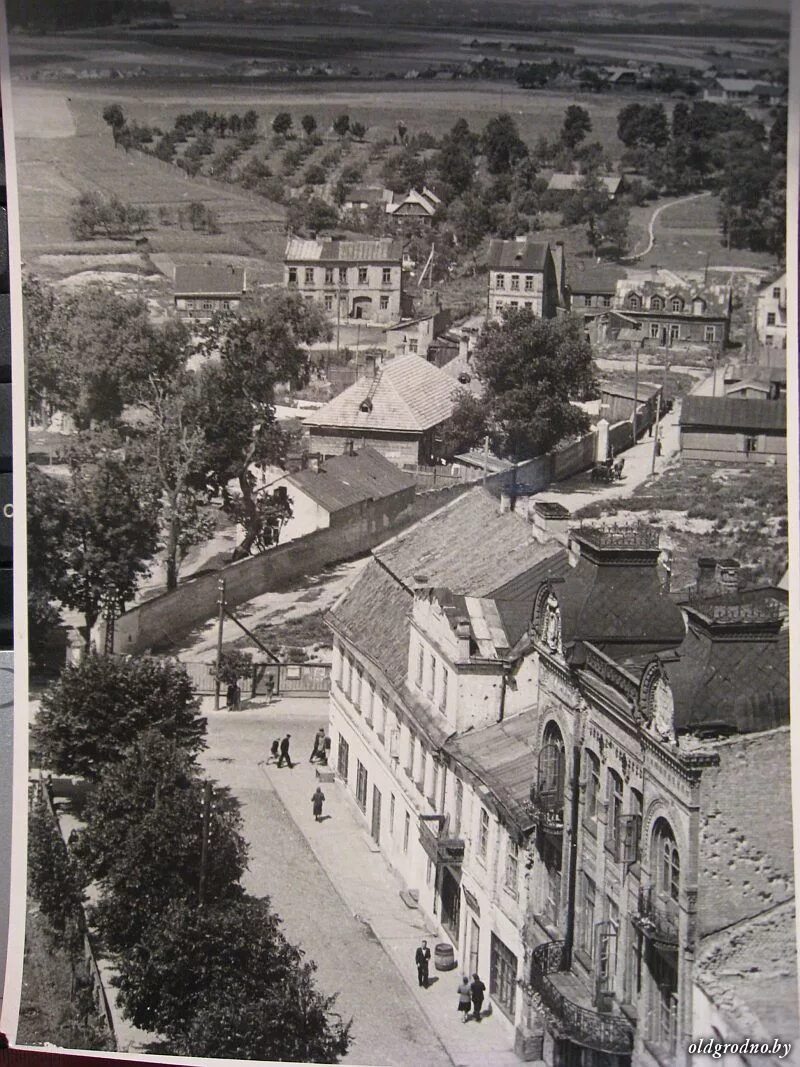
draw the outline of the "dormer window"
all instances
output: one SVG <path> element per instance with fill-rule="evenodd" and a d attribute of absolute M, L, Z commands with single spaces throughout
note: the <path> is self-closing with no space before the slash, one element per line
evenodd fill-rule
<path fill-rule="evenodd" d="M 671 301 L 671 308 L 672 312 L 681 312 L 684 307 L 682 299 L 678 297 L 674 297 Z"/>
<path fill-rule="evenodd" d="M 633 309 L 641 309 L 641 299 L 639 295 L 633 293 L 628 296 L 627 300 L 627 304 L 628 308 Z"/>
<path fill-rule="evenodd" d="M 664 302 L 662 297 L 658 296 L 651 297 L 650 305 L 650 309 L 657 311 L 663 310 L 664 306 Z"/>
<path fill-rule="evenodd" d="M 693 314 L 700 315 L 704 313 L 706 309 L 706 305 L 705 301 L 700 298 L 696 298 L 693 302 Z"/>

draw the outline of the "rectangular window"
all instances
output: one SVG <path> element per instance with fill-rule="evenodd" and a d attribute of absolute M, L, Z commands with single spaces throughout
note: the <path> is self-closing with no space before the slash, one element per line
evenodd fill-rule
<path fill-rule="evenodd" d="M 704 332 L 705 342 L 715 342 L 717 338 L 715 326 L 706 326 Z"/>
<path fill-rule="evenodd" d="M 758 437 L 755 435 L 748 435 L 744 437 L 744 451 L 749 454 L 758 452 Z"/>
<path fill-rule="evenodd" d="M 339 286 L 343 286 L 347 285 L 347 268 L 343 267 L 340 267 L 338 273 Z"/>
<path fill-rule="evenodd" d="M 380 310 L 387 310 L 389 306 L 389 296 L 384 294 L 380 296 L 379 303 Z"/>
<path fill-rule="evenodd" d="M 511 283 L 510 287 L 512 291 L 519 291 L 520 285 L 520 279 L 519 275 L 511 275 Z"/>
<path fill-rule="evenodd" d="M 439 764 L 435 759 L 432 760 L 431 787 L 429 795 L 429 799 L 432 805 L 435 807 L 437 806 L 437 800 L 439 785 Z"/>
<path fill-rule="evenodd" d="M 525 280 L 525 291 L 533 291 L 534 285 L 534 280 L 532 275 L 526 275 Z"/>
<path fill-rule="evenodd" d="M 326 267 L 324 273 L 325 285 L 334 285 L 334 269 L 331 267 Z"/>
<path fill-rule="evenodd" d="M 478 857 L 481 861 L 485 863 L 488 851 L 489 827 L 489 816 L 487 811 L 482 807 L 480 811 L 478 834 L 478 841 L 477 845 Z"/>
<path fill-rule="evenodd" d="M 491 938 L 490 975 L 490 994 L 508 1017 L 513 1020 L 514 1018 L 518 963 L 517 958 L 493 932 Z"/>
<path fill-rule="evenodd" d="M 386 267 L 382 269 L 382 284 L 387 285 L 391 283 L 391 268 Z"/>
<path fill-rule="evenodd" d="M 448 689 L 448 683 L 449 673 L 446 667 L 443 667 L 439 703 L 441 710 L 446 710 Z"/>
<path fill-rule="evenodd" d="M 348 656 L 343 655 L 343 677 L 342 690 L 349 698 L 350 694 L 352 667 L 352 663 Z"/>
<path fill-rule="evenodd" d="M 435 693 L 436 679 L 436 659 L 431 653 L 430 662 L 430 670 L 427 689 L 429 696 L 433 697 Z"/>
<path fill-rule="evenodd" d="M 605 295 L 601 299 L 601 303 L 603 307 L 610 307 L 612 302 L 610 296 Z"/>
<path fill-rule="evenodd" d="M 613 770 L 608 771 L 608 787 L 607 796 L 608 810 L 606 834 L 606 845 L 616 858 L 621 858 L 621 826 L 623 811 L 623 786 L 621 778 Z"/>
<path fill-rule="evenodd" d="M 461 826 L 463 807 L 463 784 L 461 780 L 457 778 L 456 783 L 455 796 L 454 835 L 460 838 L 461 830 Z"/>
<path fill-rule="evenodd" d="M 649 328 L 650 332 L 650 339 L 658 339 L 660 332 L 660 327 L 658 323 L 651 323 Z"/>
<path fill-rule="evenodd" d="M 310 267 L 306 267 L 304 275 L 306 285 L 314 285 L 314 268 Z"/>
<path fill-rule="evenodd" d="M 358 281 L 359 285 L 366 285 L 368 280 L 368 271 L 366 267 L 358 267 Z"/>
<path fill-rule="evenodd" d="M 358 711 L 361 712 L 362 689 L 363 683 L 363 671 L 359 666 L 355 672 L 354 689 L 352 698 L 352 702 Z"/>
<path fill-rule="evenodd" d="M 519 306 L 519 302 L 514 300 L 509 302 L 509 306 L 513 308 L 517 308 Z"/>
<path fill-rule="evenodd" d="M 368 775 L 366 769 L 360 761 L 357 762 L 356 799 L 359 806 L 363 812 L 366 812 L 367 801 Z"/>
<path fill-rule="evenodd" d="M 332 311 L 333 305 L 333 297 L 330 295 L 325 295 L 324 300 L 324 307 L 326 311 Z"/>
<path fill-rule="evenodd" d="M 394 837 L 395 811 L 396 802 L 395 795 L 391 793 L 390 798 L 389 825 L 390 836 Z"/>
<path fill-rule="evenodd" d="M 581 947 L 589 958 L 593 958 L 593 942 L 595 922 L 596 896 L 596 885 L 585 873 L 583 879 L 583 910 L 581 934 Z"/>
<path fill-rule="evenodd" d="M 672 324 L 670 327 L 670 341 L 674 341 L 679 339 L 680 335 L 680 328 L 678 324 Z"/>
<path fill-rule="evenodd" d="M 776 323 L 776 314 L 773 312 L 767 312 L 767 326 L 774 326 Z"/>
<path fill-rule="evenodd" d="M 372 726 L 373 722 L 374 692 L 374 688 L 371 682 L 368 682 L 366 686 L 362 689 L 362 696 L 363 708 L 365 719 L 368 725 Z"/>
<path fill-rule="evenodd" d="M 346 782 L 348 781 L 349 765 L 349 743 L 340 735 L 339 739 L 337 765 L 337 770 L 341 779 Z"/>
<path fill-rule="evenodd" d="M 404 822 L 403 849 L 404 853 L 408 853 L 408 849 L 410 830 L 410 816 L 408 812 L 406 812 Z"/>
<path fill-rule="evenodd" d="M 525 301 L 523 305 L 527 308 L 533 308 L 533 302 L 531 301 Z"/>
<path fill-rule="evenodd" d="M 417 787 L 420 792 L 424 792 L 424 787 L 427 765 L 427 752 L 421 744 L 420 746 L 419 770 L 416 782 Z"/>
<path fill-rule="evenodd" d="M 418 339 L 409 339 L 408 346 L 410 354 L 418 354 Z M 387 300 L 388 305 L 388 297 Z"/>
<path fill-rule="evenodd" d="M 598 758 L 591 752 L 587 750 L 587 769 L 585 807 L 585 820 L 594 834 L 596 832 L 597 810 L 600 787 L 600 767 Z"/>
<path fill-rule="evenodd" d="M 777 299 L 780 300 L 781 296 L 781 287 L 774 287 L 772 291 L 772 295 L 773 299 Z"/>
<path fill-rule="evenodd" d="M 408 757 L 406 767 L 406 772 L 409 777 L 413 777 L 413 773 L 415 758 L 415 750 L 416 740 L 413 733 L 409 732 Z"/>
<path fill-rule="evenodd" d="M 496 288 L 501 290 L 505 288 L 505 278 L 504 274 L 497 273 L 496 278 Z"/>
<path fill-rule="evenodd" d="M 334 664 L 334 674 L 335 684 L 341 689 L 342 685 L 343 667 L 344 658 L 341 647 L 338 643 L 336 643 L 333 650 Z"/>
<path fill-rule="evenodd" d="M 421 688 L 423 683 L 424 665 L 424 649 L 421 643 L 420 644 L 418 652 L 416 684 Z"/>
<path fill-rule="evenodd" d="M 518 893 L 519 861 L 519 846 L 509 838 L 506 856 L 505 875 L 505 888 L 512 896 L 516 897 Z"/>
<path fill-rule="evenodd" d="M 288 285 L 297 285 L 297 267 L 290 267 L 288 270 Z"/>

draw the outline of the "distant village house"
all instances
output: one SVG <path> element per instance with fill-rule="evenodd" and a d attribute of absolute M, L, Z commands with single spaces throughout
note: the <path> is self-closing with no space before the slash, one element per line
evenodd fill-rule
<path fill-rule="evenodd" d="M 488 256 L 488 315 L 496 318 L 501 311 L 510 308 L 528 309 L 541 318 L 554 318 L 560 308 L 566 306 L 564 248 L 559 241 L 553 251 L 548 243 L 537 242 L 526 236 L 510 240 L 494 239 L 490 241 Z"/>
<path fill-rule="evenodd" d="M 288 289 L 298 291 L 303 297 L 320 305 L 324 311 L 342 320 L 348 319 L 387 323 L 398 321 L 402 312 L 402 246 L 400 241 L 388 238 L 373 240 L 307 240 L 290 236 L 284 258 L 284 282 Z"/>
<path fill-rule="evenodd" d="M 216 313 L 238 310 L 246 290 L 246 270 L 230 266 L 221 266 L 209 264 L 201 265 L 176 265 L 174 279 L 174 305 L 179 317 L 183 319 L 203 321 L 208 320 Z"/>

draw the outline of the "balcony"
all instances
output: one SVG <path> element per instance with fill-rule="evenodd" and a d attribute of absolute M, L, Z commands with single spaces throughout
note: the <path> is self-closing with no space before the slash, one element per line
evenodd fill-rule
<path fill-rule="evenodd" d="M 624 1016 L 598 1012 L 577 1003 L 577 980 L 567 969 L 566 943 L 561 940 L 538 945 L 532 952 L 531 985 L 551 1017 L 549 1028 L 556 1030 L 558 1036 L 581 1046 L 601 1052 L 625 1055 L 631 1053 L 633 1046 L 633 1028 Z"/>
<path fill-rule="evenodd" d="M 532 787 L 530 795 L 530 800 L 527 807 L 540 832 L 552 837 L 559 837 L 563 834 L 564 824 L 563 786 L 553 791 L 547 790 L 542 790 Z"/>
<path fill-rule="evenodd" d="M 677 951 L 679 940 L 679 908 L 675 901 L 659 893 L 652 887 L 640 889 L 637 915 L 633 915 L 633 922 L 643 935 L 657 947 L 669 951 Z"/>
<path fill-rule="evenodd" d="M 464 840 L 449 833 L 446 816 L 437 815 L 433 816 L 420 816 L 419 833 L 419 839 L 426 853 L 432 861 L 438 864 L 445 863 L 452 867 L 460 867 L 464 857 Z"/>

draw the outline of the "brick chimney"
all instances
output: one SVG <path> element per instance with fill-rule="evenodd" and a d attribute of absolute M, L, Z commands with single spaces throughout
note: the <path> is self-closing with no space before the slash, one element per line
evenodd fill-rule
<path fill-rule="evenodd" d="M 569 510 L 560 504 L 553 502 L 536 500 L 529 512 L 529 518 L 533 527 L 533 534 L 537 541 L 545 542 L 553 538 L 566 546 L 568 539 L 568 529 L 571 516 Z"/>
<path fill-rule="evenodd" d="M 739 561 L 729 557 L 728 559 L 718 560 L 716 566 L 716 582 L 719 592 L 729 594 L 738 592 L 740 584 L 740 570 L 741 566 Z"/>
<path fill-rule="evenodd" d="M 696 589 L 697 595 L 701 597 L 712 596 L 717 592 L 716 581 L 716 574 L 717 562 L 715 558 L 709 557 L 700 557 L 697 561 L 697 570 Z"/>

